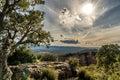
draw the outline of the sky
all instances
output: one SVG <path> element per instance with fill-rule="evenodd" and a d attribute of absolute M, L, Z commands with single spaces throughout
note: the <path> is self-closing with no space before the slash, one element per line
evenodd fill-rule
<path fill-rule="evenodd" d="M 65 46 L 100 46 L 105 44 L 118 43 L 119 45 L 120 41 L 120 0 L 45 0 L 45 5 L 43 5 L 39 7 L 36 8 L 39 9 L 45 12 L 44 29 L 50 32 L 53 37 L 54 37 L 54 41 L 52 44 L 52 45 Z"/>

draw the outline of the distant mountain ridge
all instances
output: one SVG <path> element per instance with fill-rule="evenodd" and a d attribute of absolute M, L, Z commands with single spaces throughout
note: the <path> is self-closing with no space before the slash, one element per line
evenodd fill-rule
<path fill-rule="evenodd" d="M 58 54 L 71 53 L 79 52 L 84 50 L 97 49 L 97 47 L 80 47 L 66 46 L 50 46 L 50 48 L 46 48 L 45 46 L 41 46 L 39 47 L 30 47 L 31 50 L 36 53 L 54 53 Z"/>

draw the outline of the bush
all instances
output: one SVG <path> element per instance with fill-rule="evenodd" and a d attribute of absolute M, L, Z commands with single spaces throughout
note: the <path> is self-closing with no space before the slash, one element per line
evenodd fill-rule
<path fill-rule="evenodd" d="M 49 69 L 46 68 L 44 69 L 43 70 L 41 76 L 41 80 L 44 80 L 42 79 L 47 78 L 47 80 L 58 80 L 58 74 L 54 69 L 48 68 Z"/>
<path fill-rule="evenodd" d="M 47 80 L 45 79 L 50 80 L 58 80 L 58 74 L 56 70 L 52 68 L 43 68 L 40 72 L 36 72 L 31 74 L 30 77 L 31 78 L 37 80 L 45 80 L 43 79 Z"/>
<path fill-rule="evenodd" d="M 76 76 L 76 72 L 77 74 L 76 69 L 79 64 L 79 59 L 70 57 L 67 61 L 70 66 L 71 70 L 72 76 Z"/>
<path fill-rule="evenodd" d="M 70 67 L 75 68 L 79 65 L 79 59 L 70 57 L 67 61 L 69 63 Z"/>
<path fill-rule="evenodd" d="M 30 78 L 34 78 L 36 80 L 40 80 L 41 78 L 41 73 L 43 72 L 34 72 L 33 74 L 32 72 Z"/>
<path fill-rule="evenodd" d="M 81 80 L 93 80 L 89 73 L 85 70 L 79 70 L 78 73 L 78 79 Z"/>
<path fill-rule="evenodd" d="M 79 67 L 77 74 L 77 75 L 79 79 L 80 80 L 82 79 L 85 80 L 83 79 L 88 80 L 107 80 L 102 78 L 104 78 L 104 72 L 103 72 L 97 68 L 96 67 L 95 65 L 89 65 L 91 66 L 87 66 Z"/>
<path fill-rule="evenodd" d="M 109 74 L 108 80 L 120 80 L 120 75 L 115 73 L 114 73 L 110 75 Z"/>
<path fill-rule="evenodd" d="M 106 68 L 106 72 L 108 68 L 112 68 L 110 67 L 114 64 L 112 63 L 119 62 L 120 62 L 120 54 L 119 45 L 115 44 L 111 44 L 109 45 L 103 45 L 99 50 L 96 55 L 97 60 L 97 64 L 99 67 L 103 67 Z"/>
<path fill-rule="evenodd" d="M 38 59 L 40 59 L 42 61 L 58 61 L 58 56 L 55 54 L 40 54 L 39 56 L 38 54 Z"/>
<path fill-rule="evenodd" d="M 23 63 L 28 63 L 35 62 L 37 58 L 32 51 L 28 49 L 25 47 L 20 47 L 16 49 L 14 53 L 13 51 L 13 53 L 9 55 L 8 60 L 8 64 L 11 65 L 17 65 Z"/>

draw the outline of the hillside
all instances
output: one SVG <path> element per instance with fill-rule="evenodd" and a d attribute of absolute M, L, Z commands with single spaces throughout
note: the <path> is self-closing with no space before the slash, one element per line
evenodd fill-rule
<path fill-rule="evenodd" d="M 46 48 L 45 46 L 41 46 L 39 47 L 30 47 L 31 50 L 36 53 L 54 53 L 58 54 L 71 53 L 76 53 L 77 52 L 90 50 L 94 49 L 98 49 L 98 47 L 80 47 L 66 46 L 50 46 L 50 48 Z"/>

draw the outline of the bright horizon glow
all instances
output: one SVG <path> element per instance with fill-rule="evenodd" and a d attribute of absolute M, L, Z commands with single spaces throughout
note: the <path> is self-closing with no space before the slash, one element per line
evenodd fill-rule
<path fill-rule="evenodd" d="M 82 9 L 82 13 L 88 15 L 92 14 L 93 12 L 93 5 L 90 3 L 86 3 L 88 4 L 83 5 Z"/>

